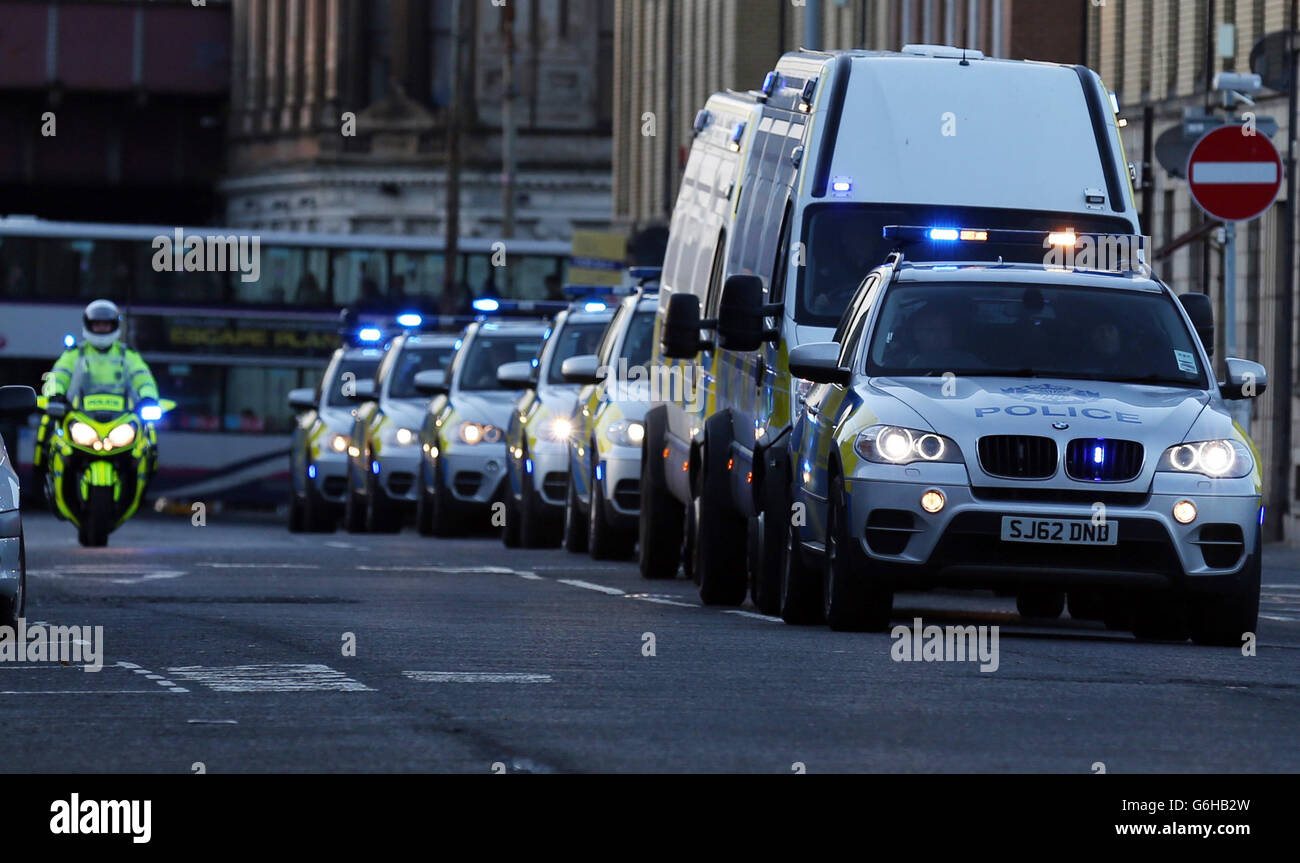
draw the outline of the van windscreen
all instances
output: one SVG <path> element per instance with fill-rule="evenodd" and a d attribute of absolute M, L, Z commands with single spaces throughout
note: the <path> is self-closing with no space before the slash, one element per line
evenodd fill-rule
<path fill-rule="evenodd" d="M 806 258 L 803 266 L 796 268 L 798 282 L 795 309 L 795 322 L 804 325 L 834 327 L 863 279 L 896 248 L 897 241 L 883 237 L 884 226 L 899 225 L 1042 231 L 1059 231 L 1072 228 L 1075 232 L 1126 235 L 1133 233 L 1131 225 L 1121 218 L 1004 209 L 880 204 L 827 204 L 812 205 L 805 210 L 803 237 Z M 908 244 L 902 249 L 907 259 L 915 261 L 996 261 L 1044 263 L 1044 250 L 1036 246 L 990 242 L 925 242 Z"/>

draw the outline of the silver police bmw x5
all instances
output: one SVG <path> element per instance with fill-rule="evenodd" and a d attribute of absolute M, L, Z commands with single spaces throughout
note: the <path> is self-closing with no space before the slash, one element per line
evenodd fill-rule
<path fill-rule="evenodd" d="M 790 352 L 791 372 L 816 383 L 793 433 L 794 499 L 808 510 L 806 519 L 794 519 L 782 595 L 791 609 L 815 604 L 835 628 L 881 628 L 889 624 L 894 590 L 938 585 L 989 588 L 1016 594 L 1024 616 L 1057 616 L 1069 594 L 1071 614 L 1151 637 L 1237 645 L 1256 625 L 1260 584 L 1261 464 L 1256 448 L 1229 411 L 1227 401 L 1255 397 L 1266 389 L 1265 369 L 1255 363 L 1229 357 L 1224 384 L 1217 382 L 1207 347 L 1215 343 L 1208 296 L 1175 294 L 1144 271 L 1107 274 L 1024 264 L 911 264 L 897 256 L 867 277 L 841 321 L 836 342 L 801 345 Z"/>

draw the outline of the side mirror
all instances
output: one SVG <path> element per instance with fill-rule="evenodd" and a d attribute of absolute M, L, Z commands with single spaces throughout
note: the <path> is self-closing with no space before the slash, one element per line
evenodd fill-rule
<path fill-rule="evenodd" d="M 356 381 L 354 392 L 350 398 L 354 401 L 359 402 L 373 401 L 376 397 L 376 389 L 374 379 L 364 379 Z"/>
<path fill-rule="evenodd" d="M 37 400 L 35 392 L 32 387 L 17 385 L 0 387 L 0 413 L 28 413 L 37 409 Z"/>
<path fill-rule="evenodd" d="M 793 376 L 817 383 L 848 385 L 851 371 L 838 365 L 841 345 L 834 342 L 815 342 L 797 346 L 789 352 L 788 368 Z"/>
<path fill-rule="evenodd" d="M 534 386 L 534 367 L 530 361 L 519 361 L 503 364 L 497 368 L 497 380 L 503 389 L 527 389 Z"/>
<path fill-rule="evenodd" d="M 312 388 L 298 388 L 291 390 L 288 394 L 288 402 L 290 407 L 296 411 L 301 412 L 313 410 L 316 406 L 316 391 Z"/>
<path fill-rule="evenodd" d="M 701 305 L 698 297 L 688 293 L 673 293 L 668 298 L 661 329 L 660 340 L 661 353 L 667 358 L 678 359 L 692 359 L 707 345 L 700 337 L 700 330 L 704 328 L 712 328 L 716 323 L 701 318 Z"/>
<path fill-rule="evenodd" d="M 418 372 L 413 379 L 413 383 L 416 390 L 425 395 L 434 396 L 448 392 L 449 388 L 446 371 L 441 369 L 432 369 Z"/>
<path fill-rule="evenodd" d="M 599 358 L 593 354 L 572 356 L 562 362 L 560 375 L 570 382 L 584 385 L 600 383 L 605 377 L 604 371 L 600 365 Z"/>
<path fill-rule="evenodd" d="M 1265 367 L 1258 363 L 1243 359 L 1230 357 L 1225 359 L 1227 375 L 1227 380 L 1219 385 L 1221 396 L 1227 400 L 1238 400 L 1258 397 L 1264 393 L 1267 387 L 1267 373 Z"/>
<path fill-rule="evenodd" d="M 726 278 L 720 298 L 717 325 L 719 346 L 728 350 L 747 352 L 755 351 L 766 341 L 774 340 L 780 333 L 765 327 L 765 317 L 780 314 L 783 307 L 779 304 L 763 304 L 763 280 L 756 275 L 737 274 Z"/>
<path fill-rule="evenodd" d="M 1209 295 L 1200 293 L 1187 293 L 1177 296 L 1180 302 L 1187 313 L 1208 355 L 1213 356 L 1215 338 L 1213 312 L 1213 306 Z"/>

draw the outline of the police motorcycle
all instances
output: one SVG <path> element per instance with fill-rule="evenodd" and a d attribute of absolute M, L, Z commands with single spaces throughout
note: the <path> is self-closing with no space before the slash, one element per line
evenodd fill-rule
<path fill-rule="evenodd" d="M 49 417 L 53 427 L 47 444 L 46 498 L 56 516 L 77 526 L 80 545 L 91 547 L 106 546 L 109 534 L 131 518 L 139 507 L 157 464 L 156 424 L 176 403 L 170 400 L 134 399 L 117 392 L 98 392 L 92 387 L 70 389 L 67 398 L 38 397 L 38 406 Z"/>

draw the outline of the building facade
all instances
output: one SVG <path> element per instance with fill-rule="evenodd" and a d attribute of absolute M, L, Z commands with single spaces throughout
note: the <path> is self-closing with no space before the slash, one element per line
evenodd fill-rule
<path fill-rule="evenodd" d="M 442 235 L 446 230 L 449 110 L 455 85 L 454 52 L 458 32 L 470 74 L 463 88 L 460 236 L 497 237 L 502 230 L 503 5 L 483 0 L 234 0 L 230 130 L 227 174 L 221 185 L 228 222 L 238 226 L 314 231 Z M 512 0 L 518 159 L 514 237 L 565 240 L 574 229 L 608 226 L 610 210 L 610 79 L 613 13 L 603 0 Z"/>
<path fill-rule="evenodd" d="M 1288 29 L 1289 0 L 1113 0 L 1089 11 L 1089 62 L 1115 91 L 1128 124 L 1123 131 L 1125 148 L 1130 161 L 1141 163 L 1145 136 L 1155 139 L 1182 124 L 1185 112 L 1224 114 L 1221 94 L 1210 92 L 1215 72 L 1249 72 L 1252 49 L 1263 36 Z M 1167 171 L 1153 158 L 1144 230 L 1153 237 L 1156 271 L 1179 292 L 1208 292 L 1216 305 L 1216 355 L 1220 363 L 1226 348 L 1223 231 L 1193 203 L 1186 180 Z M 1278 369 L 1295 364 L 1294 355 L 1285 356 L 1280 335 L 1296 322 L 1282 319 L 1281 301 L 1285 286 L 1286 186 L 1277 200 L 1260 218 L 1236 225 L 1236 354 L 1262 362 L 1277 381 Z M 1286 419 L 1281 400 L 1292 399 L 1291 418 L 1296 416 L 1295 398 L 1275 386 L 1251 404 L 1250 430 L 1265 463 L 1266 538 L 1295 540 L 1300 534 L 1294 513 L 1296 427 Z M 1239 105 L 1234 112 L 1248 111 L 1277 120 L 1279 131 L 1271 138 L 1285 159 L 1288 111 L 1287 94 L 1266 88 L 1252 97 L 1256 106 Z M 1204 226 L 1210 229 L 1188 242 L 1178 243 Z M 1145 128 L 1144 111 L 1150 108 L 1151 128 Z"/>

